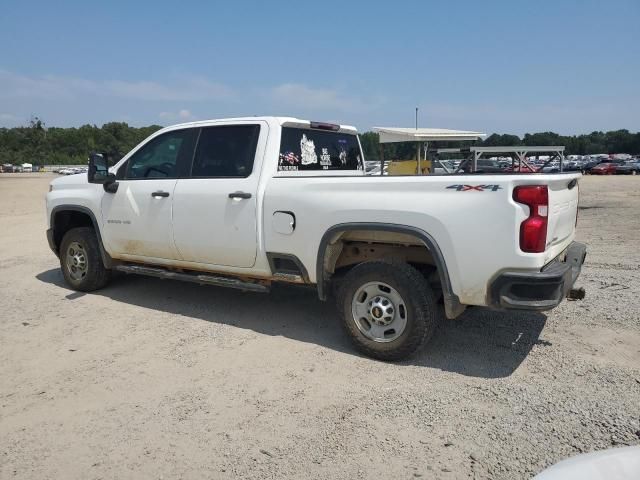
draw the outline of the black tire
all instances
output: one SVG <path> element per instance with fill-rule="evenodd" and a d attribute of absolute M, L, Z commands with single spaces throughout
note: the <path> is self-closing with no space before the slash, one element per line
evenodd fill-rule
<path fill-rule="evenodd" d="M 383 261 L 372 261 L 357 265 L 344 276 L 338 290 L 337 303 L 344 329 L 356 349 L 370 357 L 385 361 L 398 361 L 410 357 L 426 342 L 430 339 L 437 325 L 437 307 L 434 292 L 422 274 L 409 264 Z M 352 312 L 354 297 L 362 287 L 374 282 L 381 282 L 395 289 L 402 299 L 406 308 L 406 324 L 401 334 L 395 339 L 383 343 L 370 338 L 362 332 Z"/>
<path fill-rule="evenodd" d="M 95 232 L 92 228 L 86 227 L 80 227 L 69 230 L 64 236 L 61 243 L 59 253 L 61 269 L 66 283 L 71 288 L 78 291 L 88 292 L 97 290 L 106 286 L 111 277 L 111 270 L 105 268 L 101 256 L 98 240 Z M 73 272 L 73 266 L 69 266 L 69 260 L 73 263 L 73 257 L 70 253 L 70 249 L 75 244 L 79 245 L 86 262 L 86 268 L 82 269 L 80 275 L 77 269 Z"/>

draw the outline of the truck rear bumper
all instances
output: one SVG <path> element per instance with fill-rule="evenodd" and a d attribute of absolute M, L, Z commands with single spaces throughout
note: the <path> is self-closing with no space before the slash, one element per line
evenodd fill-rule
<path fill-rule="evenodd" d="M 567 295 L 572 288 L 579 275 L 586 256 L 586 245 L 578 242 L 572 242 L 566 251 L 566 255 L 559 257 L 547 265 L 540 272 L 529 272 L 507 271 L 500 274 L 491 284 L 489 304 L 493 308 L 508 309 L 535 310 L 540 311 L 552 309 L 558 305 Z"/>

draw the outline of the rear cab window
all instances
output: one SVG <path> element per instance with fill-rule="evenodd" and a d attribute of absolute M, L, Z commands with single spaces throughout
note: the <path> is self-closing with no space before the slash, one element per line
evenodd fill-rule
<path fill-rule="evenodd" d="M 252 173 L 257 144 L 261 126 L 255 125 L 233 125 L 204 127 L 201 131 L 198 142 L 191 173 L 191 178 L 223 178 L 227 177 L 238 178 L 246 178 Z"/>
<path fill-rule="evenodd" d="M 363 172 L 363 157 L 357 135 L 343 132 L 283 126 L 282 131 L 278 163 L 278 172 L 282 174 L 286 172 L 316 172 L 320 173 L 324 171 L 353 172 Z"/>

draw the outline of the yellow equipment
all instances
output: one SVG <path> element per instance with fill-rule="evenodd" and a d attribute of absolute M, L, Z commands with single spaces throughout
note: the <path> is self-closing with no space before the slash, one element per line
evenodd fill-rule
<path fill-rule="evenodd" d="M 389 163 L 387 171 L 388 175 L 418 175 L 418 161 L 414 159 L 412 160 L 394 160 Z M 431 160 L 425 160 L 423 158 L 420 162 L 421 171 L 420 175 L 427 175 L 430 173 L 431 165 Z"/>

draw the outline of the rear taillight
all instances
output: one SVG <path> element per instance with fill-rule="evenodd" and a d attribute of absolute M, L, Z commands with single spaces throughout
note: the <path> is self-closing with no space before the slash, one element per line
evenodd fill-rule
<path fill-rule="evenodd" d="M 548 212 L 548 190 L 546 185 L 526 185 L 514 187 L 513 196 L 514 201 L 528 206 L 530 210 L 528 218 L 521 223 L 520 230 L 520 248 L 523 252 L 534 253 L 540 253 L 545 251 L 547 234 Z"/>

